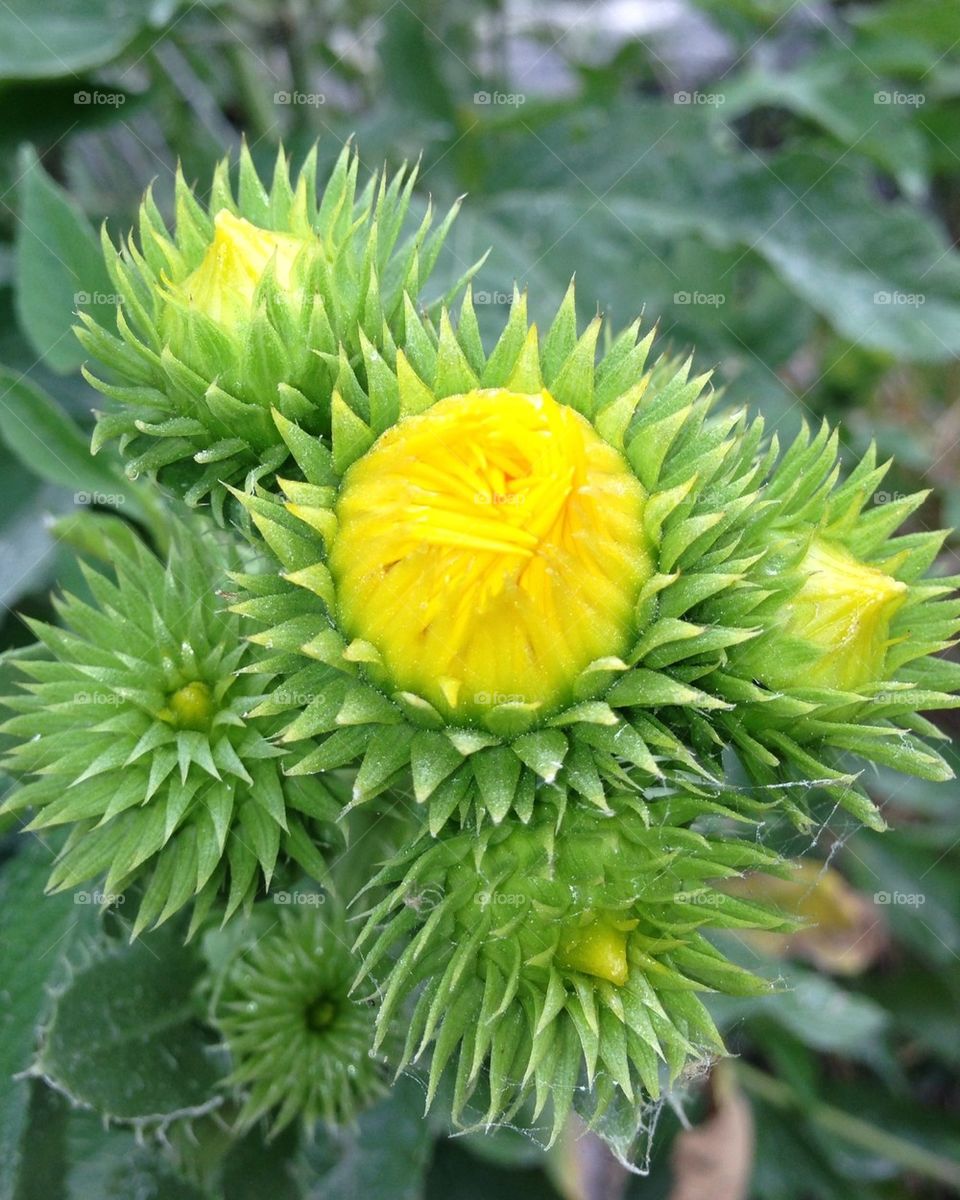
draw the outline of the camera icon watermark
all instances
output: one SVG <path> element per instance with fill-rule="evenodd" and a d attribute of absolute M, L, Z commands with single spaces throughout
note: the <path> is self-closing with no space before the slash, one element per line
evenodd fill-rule
<path fill-rule="evenodd" d="M 487 106 L 519 107 L 526 103 L 526 95 L 522 93 L 509 93 L 498 91 L 476 91 L 473 97 L 474 105 Z"/>
<path fill-rule="evenodd" d="M 875 292 L 873 296 L 873 302 L 877 305 L 907 307 L 919 307 L 926 303 L 926 295 L 922 293 L 883 290 Z"/>
<path fill-rule="evenodd" d="M 726 95 L 720 92 L 678 91 L 673 94 L 673 103 L 681 105 L 719 107 L 726 103 Z"/>
<path fill-rule="evenodd" d="M 911 107 L 918 108 L 923 106 L 926 102 L 926 96 L 922 93 L 891 90 L 882 90 L 874 93 L 873 101 L 875 105 Z"/>
<path fill-rule="evenodd" d="M 474 496 L 474 503 L 481 506 L 504 507 L 518 506 L 526 502 L 526 495 L 522 493 L 499 493 L 477 492 Z"/>
<path fill-rule="evenodd" d="M 294 708 L 304 708 L 318 698 L 318 693 L 280 687 L 270 694 L 270 700 Z"/>
<path fill-rule="evenodd" d="M 276 91 L 273 96 L 273 101 L 275 105 L 296 107 L 300 106 L 317 108 L 326 104 L 326 97 L 324 93 L 316 92 L 286 91 Z"/>
<path fill-rule="evenodd" d="M 76 505 L 85 506 L 118 507 L 126 503 L 126 497 L 119 493 L 109 493 L 80 491 L 73 494 L 73 498 Z"/>
<path fill-rule="evenodd" d="M 296 892 L 278 891 L 271 894 L 274 905 L 298 907 L 320 907 L 326 903 L 326 895 L 321 892 Z"/>
<path fill-rule="evenodd" d="M 120 707 L 126 703 L 123 697 L 115 693 L 99 693 L 82 691 L 74 694 L 72 698 L 72 703 L 106 707 Z"/>
<path fill-rule="evenodd" d="M 524 906 L 528 899 L 523 893 L 481 892 L 476 895 L 476 903 L 483 908 L 491 907 L 496 908 L 518 908 Z"/>
<path fill-rule="evenodd" d="M 482 691 L 474 694 L 473 699 L 476 704 L 487 706 L 496 706 L 504 704 L 517 703 L 523 703 L 527 700 L 524 695 L 517 693 L 512 693 L 490 692 Z"/>
<path fill-rule="evenodd" d="M 874 903 L 881 906 L 905 907 L 910 908 L 918 908 L 926 903 L 926 896 L 922 893 L 908 893 L 896 891 L 879 891 L 873 894 Z"/>
<path fill-rule="evenodd" d="M 97 890 L 91 891 L 82 890 L 73 893 L 73 901 L 75 905 L 87 906 L 91 905 L 99 907 L 122 906 L 125 902 L 125 895 L 121 893 L 105 893 Z"/>
<path fill-rule="evenodd" d="M 123 296 L 118 293 L 112 293 L 79 291 L 73 294 L 73 300 L 75 307 L 87 307 L 103 305 L 114 307 L 123 303 Z"/>
<path fill-rule="evenodd" d="M 80 106 L 100 106 L 120 108 L 125 103 L 127 98 L 124 93 L 95 90 L 91 91 L 81 90 L 73 93 L 73 104 Z"/>
<path fill-rule="evenodd" d="M 726 295 L 722 293 L 707 293 L 696 291 L 692 292 L 686 291 L 674 292 L 673 301 L 675 305 L 714 307 L 718 308 L 726 303 Z"/>
<path fill-rule="evenodd" d="M 499 305 L 510 306 L 513 301 L 513 293 L 505 291 L 492 291 L 480 290 L 473 293 L 473 303 L 478 306 Z"/>
<path fill-rule="evenodd" d="M 706 907 L 721 907 L 727 898 L 725 894 L 716 891 L 702 890 L 682 891 L 674 894 L 675 903 L 690 904 Z"/>

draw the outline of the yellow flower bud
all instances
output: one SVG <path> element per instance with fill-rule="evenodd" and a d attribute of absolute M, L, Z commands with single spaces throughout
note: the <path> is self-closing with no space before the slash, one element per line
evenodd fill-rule
<path fill-rule="evenodd" d="M 195 681 L 180 688 L 170 696 L 167 708 L 160 713 L 162 718 L 179 729 L 199 731 L 207 730 L 214 712 L 214 703 L 211 690 L 207 684 L 201 681 Z"/>
<path fill-rule="evenodd" d="M 293 287 L 293 264 L 307 243 L 306 239 L 264 229 L 222 208 L 214 218 L 214 237 L 199 265 L 172 293 L 217 323 L 230 328 L 242 324 L 250 317 L 257 288 L 268 266 L 272 261 L 277 285 L 285 291 Z"/>
<path fill-rule="evenodd" d="M 560 966 L 606 980 L 617 986 L 625 985 L 629 974 L 627 956 L 627 933 L 638 924 L 635 920 L 617 920 L 585 913 L 582 925 L 564 930 L 557 953 L 557 961 Z"/>
<path fill-rule="evenodd" d="M 600 438 L 583 417 L 545 392 L 529 396 L 500 388 L 450 397 L 389 429 L 347 473 L 337 508 L 339 528 L 329 557 L 337 585 L 340 622 L 351 636 L 373 646 L 382 663 L 385 684 L 421 695 L 446 715 L 473 716 L 510 701 L 540 707 L 563 702 L 576 676 L 596 659 L 627 652 L 639 589 L 651 570 L 642 523 L 645 492 L 619 453 Z"/>
<path fill-rule="evenodd" d="M 875 567 L 860 561 L 843 546 L 814 537 L 797 569 L 805 579 L 799 591 L 779 609 L 777 618 L 785 634 L 807 645 L 812 651 L 809 661 L 798 667 L 788 656 L 781 660 L 772 646 L 759 671 L 762 680 L 775 687 L 804 686 L 854 690 L 883 678 L 886 653 L 890 643 L 890 622 L 907 597 L 907 585 Z"/>

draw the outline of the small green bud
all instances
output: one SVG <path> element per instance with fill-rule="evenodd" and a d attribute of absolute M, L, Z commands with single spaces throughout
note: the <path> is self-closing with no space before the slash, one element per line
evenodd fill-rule
<path fill-rule="evenodd" d="M 161 717 L 177 728 L 198 731 L 206 730 L 209 726 L 214 710 L 213 696 L 210 687 L 202 681 L 195 681 L 180 688 L 170 696 L 168 709 L 161 712 Z"/>
<path fill-rule="evenodd" d="M 271 1137 L 299 1117 L 308 1133 L 318 1119 L 336 1127 L 350 1121 L 385 1090 L 385 1061 L 372 1050 L 376 1015 L 369 1005 L 350 996 L 350 986 L 361 964 L 349 951 L 345 923 L 333 899 L 319 907 L 305 906 L 295 912 L 280 910 L 279 922 L 272 913 L 268 930 L 249 945 L 244 942 L 226 968 L 224 979 L 215 996 L 211 1019 L 223 1036 L 234 1064 L 225 1086 L 242 1097 L 237 1126 L 244 1131 L 265 1114 L 272 1114 Z"/>

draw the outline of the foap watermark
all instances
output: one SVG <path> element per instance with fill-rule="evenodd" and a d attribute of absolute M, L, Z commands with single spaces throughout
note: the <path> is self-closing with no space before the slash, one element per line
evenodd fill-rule
<path fill-rule="evenodd" d="M 326 97 L 324 93 L 316 92 L 286 91 L 276 91 L 273 97 L 274 104 L 283 106 L 302 107 L 312 107 L 317 108 L 323 106 L 326 102 Z"/>
<path fill-rule="evenodd" d="M 926 303 L 926 294 L 897 291 L 878 291 L 874 293 L 873 300 L 876 305 L 911 307 L 919 307 Z"/>
<path fill-rule="evenodd" d="M 515 693 L 487 692 L 479 692 L 474 694 L 473 699 L 475 703 L 486 706 L 494 705 L 493 706 L 511 703 L 523 703 L 527 699 L 524 695 Z"/>
<path fill-rule="evenodd" d="M 510 507 L 525 503 L 527 496 L 521 493 L 497 493 L 477 492 L 474 497 L 474 503 L 481 506 L 500 507 Z"/>
<path fill-rule="evenodd" d="M 679 291 L 674 293 L 673 302 L 677 305 L 690 306 L 720 307 L 726 303 L 726 295 L 722 293 L 706 293 L 698 291 Z"/>
<path fill-rule="evenodd" d="M 513 293 L 505 291 L 487 291 L 481 290 L 473 293 L 473 302 L 475 306 L 480 305 L 494 305 L 511 306 L 513 299 Z"/>
<path fill-rule="evenodd" d="M 326 895 L 322 892 L 293 892 L 279 891 L 272 894 L 274 904 L 282 906 L 305 907 L 320 907 L 326 903 Z"/>
<path fill-rule="evenodd" d="M 708 907 L 720 907 L 727 898 L 723 893 L 712 891 L 697 890 L 693 891 L 682 891 L 674 894 L 674 902 Z"/>
<path fill-rule="evenodd" d="M 873 501 L 875 505 L 880 505 L 898 502 L 907 498 L 905 493 L 897 492 L 878 491 L 873 494 Z"/>
<path fill-rule="evenodd" d="M 292 690 L 282 687 L 270 694 L 270 701 L 285 705 L 292 708 L 304 708 L 314 701 L 319 698 L 320 693 L 314 692 Z"/>
<path fill-rule="evenodd" d="M 873 894 L 874 903 L 878 905 L 913 908 L 919 908 L 927 901 L 924 893 L 911 893 L 896 891 L 879 891 Z"/>
<path fill-rule="evenodd" d="M 125 703 L 123 697 L 114 693 L 101 693 L 79 692 L 74 694 L 72 702 L 76 704 L 80 704 L 107 707 L 119 707 Z"/>
<path fill-rule="evenodd" d="M 125 895 L 121 893 L 102 892 L 97 890 L 91 892 L 83 890 L 72 893 L 74 905 L 94 905 L 99 907 L 122 906 L 125 902 Z"/>
<path fill-rule="evenodd" d="M 111 307 L 115 307 L 123 303 L 123 296 L 118 293 L 77 291 L 74 295 L 73 299 L 75 307 L 89 307 L 105 305 Z"/>
<path fill-rule="evenodd" d="M 86 506 L 94 506 L 117 507 L 123 505 L 126 501 L 126 497 L 119 493 L 112 493 L 80 491 L 75 493 L 73 497 L 75 505 Z"/>
<path fill-rule="evenodd" d="M 127 96 L 121 92 L 112 92 L 96 90 L 90 91 L 82 90 L 74 93 L 73 100 L 74 105 L 91 106 L 119 107 L 126 103 Z"/>
<path fill-rule="evenodd" d="M 526 95 L 522 93 L 510 93 L 498 91 L 476 91 L 473 96 L 474 105 L 489 106 L 519 107 L 526 103 Z"/>
<path fill-rule="evenodd" d="M 882 90 L 874 93 L 874 104 L 886 106 L 898 106 L 920 108 L 926 103 L 926 96 L 922 93 L 893 90 Z"/>
<path fill-rule="evenodd" d="M 527 902 L 527 897 L 521 893 L 480 892 L 476 897 L 476 901 L 479 906 L 484 908 L 489 907 L 518 908 L 524 906 Z"/>
<path fill-rule="evenodd" d="M 726 99 L 725 94 L 717 92 L 679 91 L 674 93 L 673 98 L 675 104 L 685 105 L 719 107 L 725 103 Z"/>

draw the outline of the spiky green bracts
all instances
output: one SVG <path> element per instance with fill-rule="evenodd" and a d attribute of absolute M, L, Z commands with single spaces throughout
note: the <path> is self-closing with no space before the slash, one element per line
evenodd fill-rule
<path fill-rule="evenodd" d="M 760 422 L 714 409 L 715 397 L 682 366 L 663 359 L 644 369 L 651 341 L 632 326 L 595 362 L 599 320 L 578 337 L 571 290 L 542 344 L 519 295 L 493 353 L 482 351 L 468 294 L 456 330 L 445 314 L 437 334 L 409 313 L 406 342 L 393 364 L 369 355 L 366 393 L 346 366 L 338 377 L 329 450 L 277 414 L 279 427 L 307 482 L 283 481 L 284 506 L 266 492 L 244 502 L 283 567 L 285 577 L 250 584 L 251 600 L 238 609 L 269 627 L 254 640 L 283 653 L 275 663 L 323 697 L 291 722 L 284 739 L 324 739 L 294 770 L 307 772 L 360 762 L 353 798 L 360 800 L 403 778 L 407 768 L 432 832 L 474 808 L 500 822 L 512 810 L 526 821 L 544 785 L 602 807 L 610 787 L 648 787 L 678 768 L 721 779 L 720 747 L 733 744 L 761 791 L 756 793 L 802 824 L 809 820 L 809 798 L 797 782 L 816 783 L 860 820 L 883 824 L 842 751 L 930 778 L 950 777 L 944 761 L 918 738 L 937 731 L 917 711 L 954 705 L 959 669 L 935 655 L 955 638 L 960 610 L 952 579 L 924 579 L 943 538 L 935 533 L 891 537 L 918 498 L 863 511 L 883 474 L 871 457 L 837 487 L 836 435 L 802 436 L 781 459 L 776 439 L 765 447 Z M 549 482 L 563 478 L 565 452 L 583 480 L 571 544 L 557 521 L 545 537 L 539 512 L 558 510 Z M 532 605 L 496 605 L 528 568 L 517 564 L 529 531 L 558 587 L 534 581 Z M 498 493 L 497 457 L 520 426 L 513 449 L 524 463 Z M 572 449 L 569 409 L 590 429 Z M 538 460 L 543 443 L 556 446 L 558 458 Z M 616 454 L 601 461 L 591 435 Z M 543 664 L 553 659 L 557 670 L 545 683 Z M 473 458 L 487 454 L 482 481 Z"/>
<path fill-rule="evenodd" d="M 224 920 L 252 900 L 285 855 L 315 878 L 326 869 L 316 845 L 340 839 L 332 824 L 341 806 L 321 780 L 288 780 L 282 770 L 283 752 L 270 741 L 277 723 L 247 716 L 265 685 L 235 617 L 224 611 L 220 595 L 232 557 L 213 533 L 176 528 L 169 557 L 163 563 L 132 532 L 122 529 L 104 535 L 113 569 L 111 576 L 80 563 L 90 600 L 67 594 L 56 605 L 61 627 L 30 621 L 42 654 L 13 660 L 23 679 L 22 690 L 3 701 L 15 714 L 2 728 L 21 740 L 9 754 L 8 770 L 17 777 L 34 777 L 9 795 L 2 811 L 33 814 L 27 829 L 40 832 L 67 825 L 70 831 L 51 872 L 49 890 L 60 891 L 102 878 L 106 898 L 144 883 L 133 933 L 161 923 L 192 902 L 194 928 L 218 902 Z"/>
<path fill-rule="evenodd" d="M 290 769 L 305 774 L 358 764 L 353 797 L 360 801 L 409 778 L 432 833 L 474 810 L 500 823 L 512 812 L 527 822 L 543 788 L 605 809 L 610 789 L 651 787 L 674 768 L 718 778 L 720 741 L 706 715 L 730 705 L 711 682 L 733 648 L 758 632 L 750 621 L 701 620 L 711 597 L 749 590 L 758 550 L 744 551 L 745 528 L 764 507 L 759 491 L 766 466 L 759 422 L 747 425 L 740 413 L 714 413 L 706 376 L 689 379 L 688 366 L 662 360 L 645 370 L 652 334 L 639 341 L 635 323 L 595 362 L 600 319 L 578 336 L 572 288 L 543 341 L 527 322 L 524 297 L 518 294 L 502 336 L 489 356 L 481 346 L 469 292 L 456 331 L 444 313 L 437 334 L 408 307 L 405 344 L 394 360 L 367 351 L 365 388 L 345 363 L 337 380 L 330 447 L 276 412 L 275 421 L 305 480 L 281 480 L 283 502 L 268 492 L 242 497 L 255 525 L 282 565 L 280 575 L 241 578 L 250 598 L 235 608 L 266 628 L 252 639 L 268 649 L 287 690 L 312 692 L 319 698 L 291 720 L 283 741 L 321 740 Z M 554 522 L 541 541 L 546 572 L 518 579 L 516 563 L 542 521 Z M 513 482 L 497 483 L 500 458 L 512 436 Z M 470 463 L 477 453 L 487 453 L 481 482 Z M 555 480 L 573 480 L 564 495 L 556 495 Z M 458 606 L 456 616 L 443 625 L 442 608 Z"/>
<path fill-rule="evenodd" d="M 762 555 L 753 573 L 754 593 L 716 597 L 713 608 L 721 620 L 748 621 L 761 631 L 755 640 L 732 649 L 728 665 L 715 676 L 714 689 L 732 705 L 714 715 L 718 730 L 731 741 L 752 779 L 767 790 L 782 780 L 781 801 L 799 821 L 804 815 L 791 796 L 803 781 L 819 787 L 859 819 L 878 829 L 885 823 L 858 779 L 861 758 L 928 780 L 951 779 L 953 771 L 926 739 L 941 740 L 946 736 L 922 713 L 959 705 L 960 667 L 940 655 L 955 642 L 960 626 L 959 576 L 928 576 L 947 535 L 942 531 L 898 531 L 925 499 L 925 492 L 868 507 L 890 464 L 877 465 L 873 449 L 841 483 L 837 433 L 824 425 L 813 439 L 805 430 L 782 456 L 763 492 L 766 508 L 748 528 L 745 547 Z"/>
<path fill-rule="evenodd" d="M 347 147 L 319 197 L 315 149 L 293 180 L 281 149 L 269 189 L 263 185 L 245 146 L 240 153 L 238 190 L 231 185 L 228 159 L 216 166 L 207 206 L 201 205 L 179 172 L 176 184 L 176 230 L 171 236 L 149 192 L 140 209 L 138 245 L 131 235 L 117 250 L 103 231 L 104 256 L 119 297 L 114 334 L 83 313 L 77 335 L 105 374 L 84 371 L 89 381 L 114 403 L 99 419 L 92 450 L 118 438 L 130 474 L 150 474 L 195 505 L 208 497 L 218 513 L 224 500 L 222 481 L 245 486 L 278 470 L 288 455 L 269 414 L 272 407 L 316 435 L 330 435 L 330 396 L 342 355 L 358 364 L 363 343 L 389 352 L 404 335 L 404 297 L 418 298 L 434 266 L 457 205 L 433 232 L 430 207 L 417 227 L 408 228 L 407 218 L 417 170 L 372 177 L 358 194 L 359 155 Z"/>
<path fill-rule="evenodd" d="M 239 947 L 214 998 L 210 1018 L 225 1040 L 233 1065 L 224 1086 L 243 1097 L 236 1125 L 245 1130 L 266 1114 L 272 1114 L 271 1136 L 298 1118 L 309 1132 L 318 1119 L 335 1126 L 346 1124 L 385 1090 L 385 1063 L 374 1051 L 375 1014 L 372 1006 L 349 995 L 359 962 L 349 949 L 349 937 L 338 904 L 329 899 L 324 905 L 274 913 L 269 928 L 249 947 Z"/>
<path fill-rule="evenodd" d="M 482 1096 L 479 1121 L 488 1124 L 510 1118 L 532 1093 L 534 1122 L 551 1100 L 550 1141 L 559 1134 L 578 1090 L 590 1089 L 597 1118 L 618 1092 L 633 1105 L 655 1097 L 691 1063 L 723 1052 L 723 1042 L 697 993 L 758 994 L 770 985 L 729 962 L 704 935 L 711 930 L 747 927 L 788 928 L 784 915 L 726 894 L 711 882 L 749 870 L 777 870 L 777 856 L 746 840 L 705 836 L 686 828 L 691 800 L 681 794 L 645 803 L 633 795 L 609 796 L 610 813 L 582 807 L 568 810 L 558 833 L 556 812 L 545 809 L 526 826 L 513 822 L 421 840 L 385 867 L 369 886 L 388 893 L 371 911 L 356 948 L 363 953 L 363 973 L 380 981 L 379 1036 L 383 1036 L 407 999 L 414 997 L 401 1064 L 429 1057 L 428 1108 L 447 1067 L 453 1075 L 453 1117 L 459 1122 L 471 1097 Z"/>

